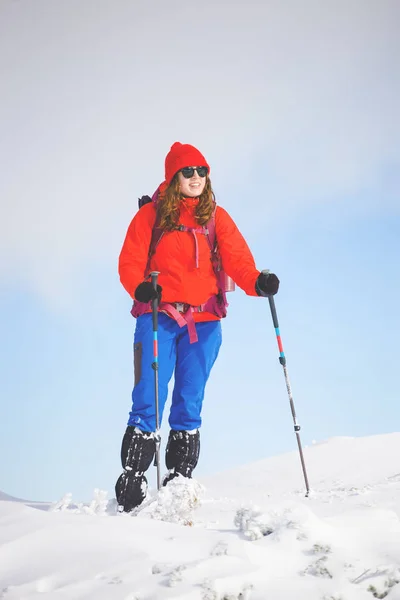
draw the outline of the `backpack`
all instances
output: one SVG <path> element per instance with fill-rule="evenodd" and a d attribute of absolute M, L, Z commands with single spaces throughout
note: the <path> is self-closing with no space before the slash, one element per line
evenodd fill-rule
<path fill-rule="evenodd" d="M 210 250 L 211 258 L 213 269 L 217 279 L 218 293 L 202 305 L 197 307 L 189 306 L 185 312 L 183 310 L 183 305 L 172 304 L 161 302 L 158 309 L 167 311 L 178 323 L 181 327 L 187 324 L 191 343 L 197 341 L 197 337 L 192 312 L 209 312 L 221 318 L 226 317 L 228 304 L 226 297 L 226 292 L 235 291 L 235 285 L 233 281 L 223 270 L 221 258 L 216 237 L 215 224 L 215 209 L 211 218 L 207 225 L 194 228 L 181 225 L 178 230 L 205 234 Z M 150 270 L 150 262 L 165 231 L 159 227 L 156 219 L 153 229 L 149 248 L 148 259 L 145 272 L 147 278 Z M 149 310 L 149 304 L 139 302 L 135 300 L 131 312 L 134 317 L 137 317 Z M 158 188 L 152 197 L 145 195 L 138 199 L 138 203 L 139 209 L 146 204 L 153 202 L 155 206 L 158 199 L 159 191 Z"/>

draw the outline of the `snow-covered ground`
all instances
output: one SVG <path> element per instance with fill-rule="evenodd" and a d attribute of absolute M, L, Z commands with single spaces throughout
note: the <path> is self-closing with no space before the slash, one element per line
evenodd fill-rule
<path fill-rule="evenodd" d="M 7 600 L 78 600 L 153 600 L 173 598 L 183 600 L 369 600 L 386 597 L 390 600 L 400 600 L 400 432 L 365 438 L 336 438 L 304 449 L 312 493 L 306 499 L 298 452 L 264 460 L 200 482 L 174 481 L 136 516 L 116 515 L 113 497 L 108 502 L 106 493 L 96 489 L 92 502 L 76 505 L 68 494 L 56 504 L 25 503 L 2 494 L 0 504 L 0 598 Z"/>

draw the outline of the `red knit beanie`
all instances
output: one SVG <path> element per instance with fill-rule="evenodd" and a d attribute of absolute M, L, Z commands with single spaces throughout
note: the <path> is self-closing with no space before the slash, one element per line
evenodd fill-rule
<path fill-rule="evenodd" d="M 175 142 L 171 147 L 171 148 L 165 159 L 165 177 L 166 185 L 168 186 L 176 173 L 184 167 L 193 166 L 203 166 L 207 167 L 210 173 L 210 168 L 204 156 L 193 146 L 189 144 L 182 144 L 179 142 Z"/>

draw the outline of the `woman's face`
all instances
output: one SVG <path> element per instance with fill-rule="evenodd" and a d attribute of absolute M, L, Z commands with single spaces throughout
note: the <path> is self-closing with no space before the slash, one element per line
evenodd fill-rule
<path fill-rule="evenodd" d="M 206 181 L 206 176 L 202 177 L 199 176 L 197 170 L 194 170 L 193 176 L 189 178 L 185 178 L 181 171 L 179 171 L 178 176 L 180 187 L 180 191 L 183 196 L 188 197 L 197 197 L 201 195 L 205 187 Z"/>

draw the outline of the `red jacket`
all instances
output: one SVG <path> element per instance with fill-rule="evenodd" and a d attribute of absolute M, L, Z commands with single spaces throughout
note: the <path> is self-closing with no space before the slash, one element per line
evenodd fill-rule
<path fill-rule="evenodd" d="M 162 301 L 167 302 L 181 302 L 196 306 L 203 304 L 218 291 L 216 279 L 210 258 L 210 250 L 206 237 L 201 234 L 196 234 L 198 246 L 198 268 L 196 264 L 196 251 L 194 235 L 190 232 L 174 230 L 164 233 L 151 260 L 150 270 L 160 271 L 158 282 L 162 287 Z M 215 230 L 224 271 L 249 295 L 256 296 L 255 285 L 259 272 L 256 268 L 253 257 L 247 244 L 231 217 L 223 208 L 217 206 L 215 214 Z M 119 272 L 121 283 L 133 299 L 137 285 L 144 281 L 151 237 L 156 217 L 156 210 L 153 202 L 143 206 L 135 215 L 129 226 L 119 259 Z M 193 216 L 198 199 L 187 198 L 182 200 L 179 223 L 189 227 L 199 227 Z M 209 320 L 217 317 L 205 313 L 194 313 L 195 321 Z"/>

